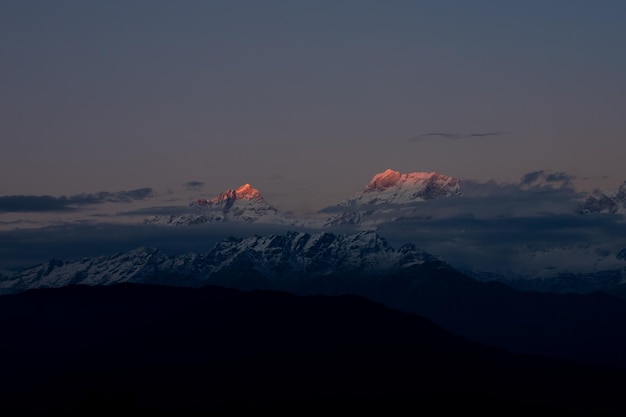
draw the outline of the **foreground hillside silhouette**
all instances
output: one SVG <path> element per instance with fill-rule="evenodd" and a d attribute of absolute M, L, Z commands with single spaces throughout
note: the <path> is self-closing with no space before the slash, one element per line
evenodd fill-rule
<path fill-rule="evenodd" d="M 330 410 L 345 406 L 347 411 L 377 408 L 384 412 L 408 408 L 411 412 L 456 410 L 496 413 L 556 412 L 607 413 L 621 410 L 621 400 L 626 384 L 626 371 L 536 357 L 517 355 L 465 341 L 421 317 L 393 310 L 357 296 L 302 296 L 270 291 L 243 292 L 219 287 L 196 289 L 130 284 L 106 286 L 78 286 L 37 290 L 0 297 L 0 324 L 3 330 L 0 414 L 105 415 L 130 411 L 138 415 L 182 415 L 237 411 L 252 406 L 252 410 L 279 409 L 296 413 L 313 409 Z"/>

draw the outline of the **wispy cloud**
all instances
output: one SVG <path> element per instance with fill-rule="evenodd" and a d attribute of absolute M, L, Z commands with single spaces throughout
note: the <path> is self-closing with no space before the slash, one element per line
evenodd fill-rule
<path fill-rule="evenodd" d="M 409 139 L 409 141 L 418 141 L 426 139 L 432 137 L 439 137 L 453 140 L 466 139 L 487 137 L 504 135 L 507 132 L 495 131 L 488 132 L 484 132 L 462 133 L 440 132 L 430 132 L 418 135 Z"/>
<path fill-rule="evenodd" d="M 184 184 L 185 188 L 188 190 L 199 190 L 203 188 L 204 184 L 204 182 L 192 180 Z"/>
<path fill-rule="evenodd" d="M 562 171 L 556 172 L 549 170 L 539 170 L 537 171 L 533 171 L 526 174 L 521 178 L 519 185 L 523 187 L 544 186 L 553 186 L 558 185 L 562 187 L 570 187 L 575 177 Z"/>
<path fill-rule="evenodd" d="M 128 191 L 109 192 L 87 193 L 83 193 L 70 196 L 62 196 L 58 197 L 46 195 L 41 196 L 31 195 L 18 195 L 0 196 L 0 212 L 69 212 L 77 210 L 82 206 L 99 204 L 108 202 L 117 203 L 126 203 L 138 200 L 144 200 L 154 195 L 152 188 L 142 188 Z"/>
<path fill-rule="evenodd" d="M 166 216 L 184 214 L 190 213 L 190 209 L 189 205 L 179 205 L 175 206 L 171 205 L 172 206 L 157 206 L 141 208 L 127 211 L 119 212 L 114 215 L 108 215 L 111 216 L 118 216 L 116 215 L 125 216 Z M 209 209 L 205 209 L 205 211 L 209 211 Z"/>

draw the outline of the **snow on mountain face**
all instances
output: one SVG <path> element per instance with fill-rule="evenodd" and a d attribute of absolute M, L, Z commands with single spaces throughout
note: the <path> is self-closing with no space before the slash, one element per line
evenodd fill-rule
<path fill-rule="evenodd" d="M 399 206 L 405 205 L 437 198 L 462 195 L 460 180 L 433 172 L 422 172 L 402 173 L 387 168 L 386 171 L 376 174 L 364 189 L 336 206 L 341 212 L 327 219 L 326 226 L 333 226 L 345 224 L 354 224 L 375 223 L 377 218 L 382 217 L 387 221 L 394 216 L 399 217 L 406 213 Z"/>
<path fill-rule="evenodd" d="M 244 239 L 226 238 L 206 254 L 192 253 L 180 256 L 164 254 L 153 248 L 141 248 L 120 254 L 67 262 L 56 260 L 28 269 L 0 281 L 0 293 L 10 293 L 38 287 L 57 287 L 73 284 L 104 285 L 122 282 L 155 283 L 183 286 L 198 286 L 214 284 L 235 286 L 241 284 L 237 279 L 255 277 L 266 287 L 289 289 L 295 289 L 301 282 L 339 274 L 357 274 L 361 277 L 374 276 L 405 269 L 438 259 L 410 245 L 405 245 L 398 249 L 393 248 L 374 232 L 362 232 L 357 234 L 337 235 L 330 233 L 311 234 L 300 232 L 290 232 L 283 235 L 255 236 Z"/>
<path fill-rule="evenodd" d="M 336 235 L 332 233 L 321 233 L 315 234 L 291 232 L 283 235 L 257 236 L 239 240 L 226 240 L 219 243 L 208 255 L 211 264 L 216 266 L 216 271 L 227 268 L 242 256 L 249 256 L 256 270 L 269 277 L 282 278 L 296 274 L 322 276 L 340 272 L 381 273 L 409 267 L 435 258 L 407 244 L 396 251 L 387 242 L 374 232 L 364 232 L 356 234 Z"/>
<path fill-rule="evenodd" d="M 379 202 L 384 203 L 388 202 L 395 203 L 421 201 L 446 196 L 457 195 L 461 195 L 460 182 L 458 179 L 433 172 L 416 172 L 403 174 L 397 171 L 389 169 L 385 171 L 375 175 L 365 189 L 349 199 L 345 202 L 350 205 L 355 204 L 375 204 Z"/>
<path fill-rule="evenodd" d="M 598 190 L 588 197 L 579 209 L 579 213 L 583 214 L 598 213 L 621 214 L 626 214 L 626 181 L 618 188 L 613 190 L 601 191 Z"/>
<path fill-rule="evenodd" d="M 245 184 L 235 189 L 228 190 L 210 199 L 198 199 L 190 204 L 188 213 L 174 214 L 167 216 L 157 216 L 144 220 L 144 223 L 151 224 L 175 225 L 177 226 L 229 221 L 251 223 L 289 224 L 288 220 L 280 214 L 278 210 L 267 203 L 262 196 L 258 189 L 253 188 L 250 184 Z"/>

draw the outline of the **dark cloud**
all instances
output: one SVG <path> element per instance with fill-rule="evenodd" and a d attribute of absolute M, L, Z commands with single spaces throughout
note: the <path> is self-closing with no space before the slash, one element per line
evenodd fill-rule
<path fill-rule="evenodd" d="M 79 205 L 88 205 L 109 202 L 119 203 L 120 202 L 130 202 L 138 200 L 144 200 L 154 195 L 152 188 L 142 188 L 130 191 L 108 192 L 101 192 L 93 194 L 79 194 L 69 197 L 70 204 Z"/>
<path fill-rule="evenodd" d="M 204 182 L 196 181 L 190 181 L 184 184 L 184 185 L 187 190 L 199 190 L 203 188 L 204 184 Z"/>
<path fill-rule="evenodd" d="M 537 171 L 529 172 L 522 177 L 519 184 L 522 186 L 551 186 L 557 183 L 561 186 L 570 187 L 575 177 L 564 172 L 554 172 L 550 170 L 539 170 Z"/>
<path fill-rule="evenodd" d="M 141 216 L 168 215 L 166 216 L 173 215 L 191 213 L 189 205 L 183 206 L 178 205 L 176 206 L 159 206 L 149 207 L 116 213 L 114 216 L 120 215 L 137 216 Z"/>
<path fill-rule="evenodd" d="M 413 141 L 419 141 L 425 139 L 429 137 L 441 137 L 447 139 L 454 139 L 452 140 L 462 139 L 479 138 L 483 137 L 498 136 L 505 134 L 505 132 L 495 131 L 491 132 L 486 132 L 464 133 L 436 132 L 432 132 L 426 133 L 413 137 L 408 140 Z"/>
<path fill-rule="evenodd" d="M 385 224 L 379 228 L 379 233 L 395 245 L 410 242 L 433 254 L 440 256 L 454 266 L 463 269 L 491 271 L 502 273 L 521 273 L 525 270 L 532 269 L 541 264 L 532 264 L 532 254 L 553 253 L 553 264 L 540 267 L 568 267 L 568 265 L 580 264 L 579 254 L 590 254 L 596 249 L 601 248 L 609 253 L 616 253 L 622 248 L 626 248 L 626 226 L 622 216 L 604 215 L 590 217 L 571 214 L 546 214 L 539 216 L 488 218 L 464 217 L 454 217 L 435 219 L 406 219 Z M 582 268 L 593 268 L 593 261 Z"/>
<path fill-rule="evenodd" d="M 6 226 L 13 225 L 18 225 L 22 224 L 33 225 L 38 224 L 38 223 L 34 221 L 22 220 L 17 220 L 13 221 L 0 221 L 0 225 Z"/>
<path fill-rule="evenodd" d="M 581 179 L 586 180 L 606 179 L 608 179 L 612 177 L 608 175 L 603 175 L 601 176 L 589 176 L 581 177 Z"/>
<path fill-rule="evenodd" d="M 0 196 L 0 212 L 69 212 L 77 210 L 80 206 L 91 205 L 110 202 L 129 202 L 137 200 L 144 200 L 153 196 L 153 190 L 149 188 L 136 189 L 136 190 L 112 192 L 83 193 L 67 197 L 67 196 L 56 197 L 47 195 L 40 196 L 24 195 Z"/>
<path fill-rule="evenodd" d="M 76 208 L 71 206 L 70 200 L 66 197 L 41 196 L 23 195 L 14 195 L 10 196 L 0 196 L 0 212 L 48 212 L 71 211 L 76 210 Z"/>

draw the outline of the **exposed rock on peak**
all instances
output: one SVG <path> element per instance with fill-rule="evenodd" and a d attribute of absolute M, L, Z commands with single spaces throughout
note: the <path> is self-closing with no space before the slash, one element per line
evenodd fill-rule
<path fill-rule="evenodd" d="M 626 180 L 616 189 L 603 191 L 597 190 L 584 201 L 579 208 L 579 213 L 584 214 L 597 213 L 620 214 L 626 214 Z"/>

